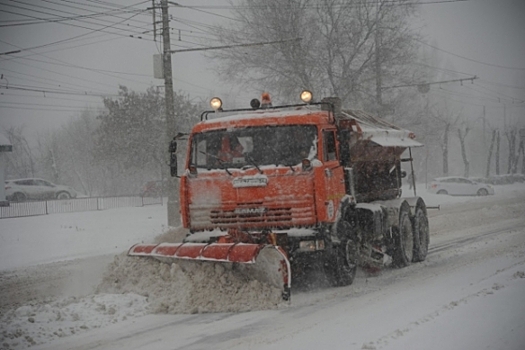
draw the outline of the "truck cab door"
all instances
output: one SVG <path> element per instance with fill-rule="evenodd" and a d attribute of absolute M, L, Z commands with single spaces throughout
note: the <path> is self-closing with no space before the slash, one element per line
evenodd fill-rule
<path fill-rule="evenodd" d="M 344 170 L 339 160 L 339 151 L 337 146 L 336 131 L 335 129 L 322 130 L 322 174 L 319 175 L 320 185 L 316 190 L 316 195 L 318 199 L 318 212 L 320 215 L 320 220 L 326 222 L 334 222 L 342 198 L 345 194 L 345 185 Z"/>

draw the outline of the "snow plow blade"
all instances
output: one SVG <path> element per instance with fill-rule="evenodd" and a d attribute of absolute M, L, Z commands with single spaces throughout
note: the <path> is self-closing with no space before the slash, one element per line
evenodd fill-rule
<path fill-rule="evenodd" d="M 158 244 L 137 244 L 131 247 L 128 252 L 129 256 L 151 257 L 166 263 L 174 263 L 177 259 L 216 262 L 233 263 L 243 264 L 246 268 L 250 276 L 262 282 L 266 282 L 273 286 L 281 289 L 283 300 L 289 300 L 291 283 L 291 274 L 290 263 L 282 249 L 277 246 L 265 244 L 230 243 L 212 243 L 208 244 L 200 243 L 162 243 Z"/>

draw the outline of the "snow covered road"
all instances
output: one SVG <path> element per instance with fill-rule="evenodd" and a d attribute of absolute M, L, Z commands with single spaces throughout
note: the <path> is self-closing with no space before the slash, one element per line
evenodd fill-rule
<path fill-rule="evenodd" d="M 369 277 L 359 270 L 353 285 L 340 288 L 317 287 L 310 290 L 293 291 L 291 303 L 271 310 L 236 313 L 185 314 L 148 314 L 146 298 L 135 295 L 93 295 L 89 288 L 102 274 L 101 268 L 110 260 L 111 252 L 101 251 L 106 255 L 34 266 L 23 266 L 0 273 L 2 308 L 0 349 L 25 348 L 33 343 L 33 349 L 332 349 L 525 349 L 525 186 L 521 186 L 492 197 L 459 199 L 429 197 L 426 202 L 445 200 L 440 211 L 430 213 L 431 241 L 427 261 L 401 269 L 386 268 L 379 276 Z M 6 301 L 6 295 L 20 287 L 17 298 Z M 55 299 L 66 295 L 85 296 L 72 300 Z M 70 287 L 74 279 L 85 282 L 81 287 Z M 5 222 L 0 221 L 0 239 L 4 237 Z M 12 312 L 13 306 L 27 305 Z"/>

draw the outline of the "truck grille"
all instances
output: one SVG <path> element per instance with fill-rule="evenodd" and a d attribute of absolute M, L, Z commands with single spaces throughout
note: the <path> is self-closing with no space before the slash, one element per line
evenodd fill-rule
<path fill-rule="evenodd" d="M 315 219 L 315 214 L 313 201 L 303 200 L 283 201 L 282 205 L 273 205 L 270 203 L 244 203 L 240 205 L 230 204 L 225 203 L 225 208 L 210 207 L 201 205 L 190 205 L 190 210 L 191 224 L 192 228 L 200 228 L 217 227 L 221 228 L 240 227 L 271 227 L 298 226 L 311 224 Z"/>

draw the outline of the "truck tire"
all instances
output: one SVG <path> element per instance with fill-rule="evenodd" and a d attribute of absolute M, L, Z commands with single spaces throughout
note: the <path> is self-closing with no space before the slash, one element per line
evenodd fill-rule
<path fill-rule="evenodd" d="M 394 243 L 392 260 L 394 266 L 399 267 L 403 267 L 407 266 L 412 262 L 414 246 L 414 237 L 412 223 L 410 219 L 410 207 L 405 201 L 401 206 L 399 216 L 399 224 L 394 233 Z"/>
<path fill-rule="evenodd" d="M 416 207 L 416 212 L 413 218 L 413 227 L 414 245 L 412 262 L 420 262 L 425 260 L 428 252 L 429 240 L 429 226 L 428 219 L 426 213 L 424 209 L 420 207 Z"/>
<path fill-rule="evenodd" d="M 326 268 L 326 273 L 329 279 L 330 285 L 338 287 L 351 285 L 355 277 L 358 261 L 358 248 L 356 243 L 352 240 L 349 239 L 339 245 L 333 247 L 334 251 L 333 257 L 330 264 Z"/>

